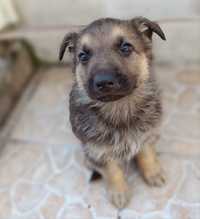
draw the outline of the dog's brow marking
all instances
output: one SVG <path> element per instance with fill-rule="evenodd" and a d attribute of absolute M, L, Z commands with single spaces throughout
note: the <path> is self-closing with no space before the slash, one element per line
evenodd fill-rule
<path fill-rule="evenodd" d="M 77 69 L 78 74 L 77 72 L 76 77 L 78 87 L 82 90 L 84 90 L 84 87 L 80 74 L 81 71 L 79 67 Z"/>
<path fill-rule="evenodd" d="M 84 34 L 81 39 L 81 44 L 84 45 L 90 45 L 91 43 L 91 36 L 90 38 L 89 34 Z"/>
<path fill-rule="evenodd" d="M 117 27 L 113 27 L 111 34 L 113 38 L 120 37 L 122 37 L 124 34 L 123 30 L 121 29 L 123 28 Z"/>
<path fill-rule="evenodd" d="M 147 79 L 149 75 L 149 65 L 146 57 L 145 54 L 142 53 L 141 55 L 140 62 L 141 74 L 142 72 L 143 79 Z"/>

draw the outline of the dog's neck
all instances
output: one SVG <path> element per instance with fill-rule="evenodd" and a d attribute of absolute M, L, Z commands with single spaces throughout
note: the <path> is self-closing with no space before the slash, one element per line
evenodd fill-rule
<path fill-rule="evenodd" d="M 144 104 L 149 104 L 146 102 L 148 102 L 156 96 L 156 92 L 153 87 L 153 85 L 147 84 L 149 85 L 144 85 L 137 89 L 130 95 L 120 99 L 117 101 L 105 103 L 100 106 L 100 110 L 105 119 L 113 123 L 114 124 L 125 123 L 129 124 L 130 120 L 134 117 L 139 117 L 138 112 L 141 110 L 146 110 L 143 108 Z"/>
<path fill-rule="evenodd" d="M 91 99 L 86 97 L 85 94 L 82 96 L 85 96 L 85 103 L 91 108 L 96 109 L 105 120 L 114 124 L 115 125 L 122 123 L 128 124 L 130 120 L 134 117 L 138 117 L 138 111 L 143 110 L 145 110 L 144 105 L 156 98 L 159 94 L 159 89 L 158 91 L 157 85 L 154 79 L 150 78 L 150 80 L 149 80 L 141 86 L 134 90 L 133 93 L 116 101 L 108 102 L 104 102 L 91 100 Z"/>
<path fill-rule="evenodd" d="M 128 125 L 130 121 L 134 118 L 138 118 L 141 114 L 138 112 L 145 111 L 146 107 L 154 102 L 159 98 L 160 94 L 154 76 L 150 75 L 153 77 L 151 77 L 143 84 L 139 86 L 131 94 L 120 99 L 116 101 L 108 102 L 104 102 L 93 100 L 89 97 L 85 89 L 81 89 L 80 87 L 76 86 L 75 87 L 79 94 L 77 95 L 76 100 L 77 104 L 80 105 L 79 104 L 88 108 L 88 107 L 92 110 L 98 111 L 97 112 L 97 114 L 103 118 L 106 121 L 116 126 L 123 123 Z"/>

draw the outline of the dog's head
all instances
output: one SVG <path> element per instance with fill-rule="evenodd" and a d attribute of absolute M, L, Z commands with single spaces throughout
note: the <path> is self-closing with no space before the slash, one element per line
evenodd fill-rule
<path fill-rule="evenodd" d="M 142 17 L 138 17 L 131 20 L 121 20 L 108 18 L 96 20 L 78 33 L 68 33 L 64 38 L 60 48 L 59 58 L 62 60 L 66 49 L 73 55 L 74 72 L 75 72 L 78 86 L 86 91 L 90 98 L 104 102 L 117 100 L 132 93 L 148 79 L 150 73 L 149 68 L 151 61 L 151 50 L 152 34 L 155 33 L 165 40 L 165 36 L 158 24 Z"/>

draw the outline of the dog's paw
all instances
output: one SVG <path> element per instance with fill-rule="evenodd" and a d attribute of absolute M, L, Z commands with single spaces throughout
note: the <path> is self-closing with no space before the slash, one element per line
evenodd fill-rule
<path fill-rule="evenodd" d="M 160 187 L 164 185 L 166 181 L 166 177 L 164 171 L 161 168 L 157 169 L 153 169 L 146 172 L 145 171 L 144 178 L 148 185 L 149 184 L 151 186 L 155 186 Z"/>
<path fill-rule="evenodd" d="M 125 187 L 123 191 L 120 191 L 112 189 L 108 191 L 109 193 L 109 198 L 111 202 L 116 208 L 121 209 L 122 209 L 127 206 L 131 198 L 131 193 L 129 189 L 128 190 L 128 186 L 126 189 Z"/>

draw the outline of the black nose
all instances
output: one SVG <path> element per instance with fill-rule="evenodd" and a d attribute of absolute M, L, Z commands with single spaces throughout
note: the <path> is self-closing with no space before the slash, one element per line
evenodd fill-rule
<path fill-rule="evenodd" d="M 119 86 L 116 76 L 112 73 L 98 73 L 100 74 L 96 74 L 93 79 L 93 84 L 95 91 L 100 92 L 108 92 L 112 90 L 117 89 L 118 85 Z"/>

